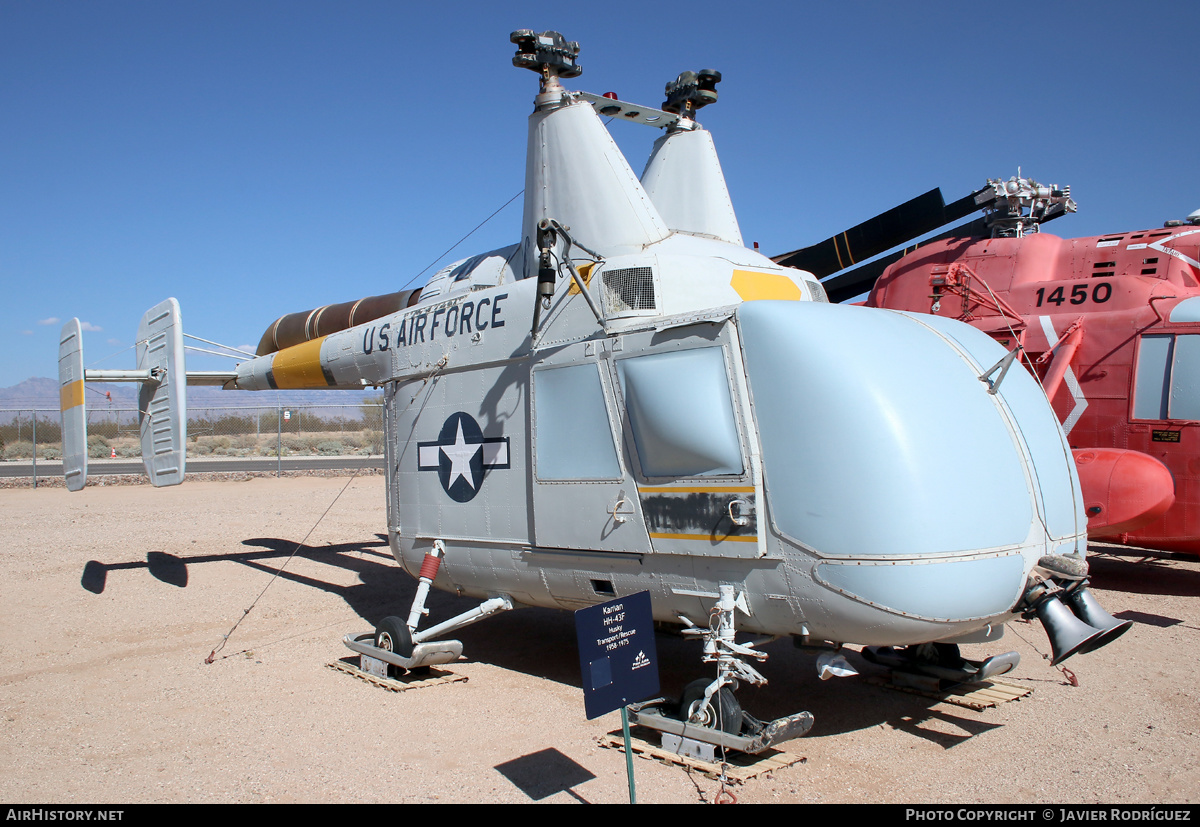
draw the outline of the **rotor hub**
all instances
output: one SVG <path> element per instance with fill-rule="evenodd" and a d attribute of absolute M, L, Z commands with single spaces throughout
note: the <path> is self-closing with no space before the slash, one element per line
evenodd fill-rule
<path fill-rule="evenodd" d="M 976 195 L 975 202 L 985 209 L 985 219 L 993 237 L 1020 237 L 1029 233 L 1037 233 L 1041 223 L 1064 213 L 1076 211 L 1076 203 L 1070 198 L 1070 186 L 1060 188 L 1056 185 L 1045 186 L 1030 178 L 1021 177 L 1019 173 L 1007 181 L 999 179 L 989 179 L 985 188 Z"/>
<path fill-rule="evenodd" d="M 715 86 L 721 79 L 721 73 L 715 70 L 703 69 L 698 72 L 686 71 L 682 73 L 673 81 L 666 84 L 665 91 L 667 99 L 662 107 L 665 111 L 677 114 L 686 119 L 692 119 L 698 109 L 715 102 L 718 96 Z"/>
<path fill-rule="evenodd" d="M 543 84 L 552 77 L 571 78 L 579 76 L 582 72 L 582 67 L 578 65 L 577 60 L 580 48 L 578 42 L 566 41 L 563 35 L 556 31 L 547 31 L 539 33 L 527 29 L 514 31 L 510 36 L 510 41 L 517 45 L 517 52 L 512 61 L 514 66 L 538 72 L 543 78 Z"/>

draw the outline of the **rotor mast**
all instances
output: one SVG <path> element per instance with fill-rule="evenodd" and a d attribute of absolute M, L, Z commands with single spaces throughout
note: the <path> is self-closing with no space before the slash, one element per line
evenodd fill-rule
<path fill-rule="evenodd" d="M 578 42 L 568 41 L 557 31 L 547 31 L 539 34 L 529 29 L 514 31 L 510 36 L 510 41 L 518 46 L 517 53 L 512 60 L 514 66 L 535 71 L 541 76 L 541 90 L 534 104 L 540 109 L 548 106 L 552 107 L 561 103 L 563 89 L 558 78 L 575 78 L 582 74 L 582 67 L 576 62 L 580 48 Z"/>
<path fill-rule="evenodd" d="M 592 250 L 597 258 L 639 253 L 670 235 L 668 227 L 591 105 L 562 88 L 559 79 L 579 77 L 583 70 L 577 61 L 579 46 L 553 31 L 518 30 L 509 37 L 518 47 L 512 65 L 538 72 L 541 84 L 529 122 L 522 243 L 525 247 L 525 277 L 537 276 L 544 258 L 539 240 L 539 227 L 556 225 L 568 231 L 575 246 Z"/>

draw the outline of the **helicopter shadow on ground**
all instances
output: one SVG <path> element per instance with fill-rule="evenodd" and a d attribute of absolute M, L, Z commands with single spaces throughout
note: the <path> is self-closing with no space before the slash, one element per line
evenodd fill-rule
<path fill-rule="evenodd" d="M 115 563 L 87 562 L 81 575 L 80 586 L 95 595 L 120 584 L 112 573 L 143 569 L 161 582 L 180 588 L 187 588 L 190 568 L 211 563 L 234 562 L 261 573 L 304 585 L 341 597 L 360 616 L 377 623 L 393 607 L 411 602 L 416 583 L 395 565 L 385 536 L 375 534 L 372 540 L 319 546 L 311 546 L 280 538 L 252 538 L 241 541 L 246 551 L 181 556 L 159 551 L 148 552 L 146 559 Z M 288 569 L 296 564 L 292 558 L 334 566 L 357 574 L 360 582 L 350 585 L 342 585 Z"/>
<path fill-rule="evenodd" d="M 85 565 L 80 586 L 96 595 L 119 583 L 109 573 L 146 568 L 158 581 L 186 589 L 190 566 L 233 561 L 247 568 L 338 596 L 362 619 L 369 632 L 387 615 L 406 617 L 418 584 L 394 562 L 384 535 L 374 535 L 373 540 L 313 547 L 280 538 L 252 538 L 241 541 L 247 551 L 182 556 L 150 551 L 145 560 L 105 564 L 92 560 Z M 947 748 L 992 727 L 939 708 L 936 700 L 890 690 L 869 683 L 865 677 L 880 670 L 850 648 L 843 651 L 862 676 L 819 681 L 813 655 L 794 648 L 786 639 L 765 646 L 770 658 L 757 666 L 770 682 L 765 687 L 742 686 L 737 695 L 744 709 L 764 721 L 807 710 L 817 718 L 809 739 L 887 725 L 924 737 Z M 580 689 L 580 712 L 583 699 L 574 614 L 567 610 L 525 607 L 495 615 L 452 634 L 463 642 L 465 658 Z M 701 643 L 661 630 L 654 636 L 660 672 L 660 696 L 677 699 L 685 685 L 700 677 L 715 676 L 715 666 L 701 662 Z M 480 601 L 433 590 L 425 603 L 430 615 L 424 625 L 441 622 L 477 606 Z M 292 557 L 355 572 L 360 582 L 344 586 L 286 568 L 284 564 Z M 925 722 L 940 721 L 939 732 L 926 727 Z M 962 735 L 944 732 L 956 728 Z"/>
<path fill-rule="evenodd" d="M 861 676 L 822 681 L 817 677 L 814 654 L 797 650 L 785 639 L 764 647 L 771 657 L 755 667 L 768 678 L 768 685 L 759 688 L 744 684 L 736 694 L 744 710 L 764 721 L 810 710 L 817 720 L 808 738 L 829 736 L 886 725 L 915 734 L 947 749 L 995 726 L 940 705 L 935 699 L 894 691 L 869 683 L 866 677 L 882 672 L 851 649 L 843 650 Z M 581 674 L 573 613 L 563 610 L 522 608 L 459 631 L 455 636 L 464 642 L 464 655 L 469 659 L 580 688 L 580 713 L 584 707 Z M 701 663 L 701 643 L 662 630 L 655 635 L 662 697 L 677 699 L 686 685 L 699 677 L 715 677 L 715 665 Z M 936 730 L 926 725 L 935 722 Z"/>
<path fill-rule="evenodd" d="M 1101 589 L 1125 593 L 1172 596 L 1200 596 L 1200 561 L 1194 556 L 1120 547 L 1090 545 L 1087 559 L 1091 585 Z"/>
<path fill-rule="evenodd" d="M 160 581 L 181 588 L 186 587 L 188 582 L 187 564 L 185 559 L 168 553 L 154 551 L 147 553 L 145 561 L 132 561 L 123 563 L 107 564 L 91 559 L 85 564 L 80 581 L 81 587 L 94 594 L 102 594 L 108 583 L 108 573 L 114 571 L 147 569 L 151 575 Z"/>
<path fill-rule="evenodd" d="M 871 682 L 872 678 L 886 676 L 885 670 L 865 660 L 857 650 L 845 646 L 841 652 L 860 675 L 850 677 L 838 677 L 822 680 L 817 676 L 814 653 L 798 650 L 785 639 L 764 648 L 772 656 L 760 669 L 770 680 L 765 687 L 744 686 L 737 695 L 743 709 L 762 720 L 769 720 L 802 711 L 812 712 L 815 722 L 806 739 L 831 737 L 878 727 L 901 730 L 947 749 L 994 728 L 971 711 L 943 704 L 940 700 L 887 688 Z"/>

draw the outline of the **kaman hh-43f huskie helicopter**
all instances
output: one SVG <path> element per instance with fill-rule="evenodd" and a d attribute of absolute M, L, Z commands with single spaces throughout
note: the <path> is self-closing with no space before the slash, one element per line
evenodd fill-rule
<path fill-rule="evenodd" d="M 822 277 L 911 239 L 982 207 L 987 215 L 891 256 L 842 272 L 825 283 L 838 301 L 870 290 L 866 305 L 934 314 L 968 322 L 1021 354 L 1021 361 L 1040 378 L 1073 446 L 1092 538 L 1197 555 L 1200 550 L 1200 320 L 1200 213 L 1151 229 L 1069 240 L 1038 231 L 1041 223 L 1076 209 L 1068 191 L 1017 176 L 1007 181 L 989 180 L 986 188 L 945 207 L 938 191 L 932 191 L 823 243 L 777 258 L 790 266 L 810 266 Z"/>
<path fill-rule="evenodd" d="M 578 46 L 554 32 L 518 31 L 515 64 L 538 71 L 542 83 L 530 117 L 522 241 L 448 266 L 417 291 L 285 317 L 268 329 L 258 355 L 228 373 L 185 373 L 178 305 L 171 299 L 146 313 L 139 334 L 137 371 L 83 371 L 78 321 L 64 326 L 60 359 L 67 481 L 76 490 L 86 479 L 83 382 L 108 379 L 140 381 L 142 448 L 153 484 L 178 484 L 184 475 L 185 381 L 239 388 L 384 388 L 388 534 L 394 558 L 420 582 L 408 619 L 386 618 L 372 639 L 347 637 L 347 645 L 407 669 L 452 661 L 463 649 L 445 635 L 488 614 L 522 605 L 576 609 L 644 590 L 651 594 L 654 618 L 701 637 L 718 674 L 687 688 L 678 711 L 655 704 L 638 712 L 640 722 L 666 730 L 683 724 L 702 739 L 752 752 L 807 731 L 813 719 L 805 712 L 764 724 L 740 712 L 731 689 L 766 680 L 749 662 L 767 658 L 760 645 L 783 635 L 824 651 L 817 664 L 831 675 L 849 668 L 835 651 L 842 643 L 863 644 L 882 662 L 920 664 L 933 674 L 963 680 L 998 674 L 1014 666 L 1015 652 L 974 663 L 959 658 L 956 643 L 994 641 L 1012 618 L 1038 615 L 1049 629 L 1055 662 L 1102 645 L 1129 628 L 1103 611 L 1086 588 L 1085 521 L 1078 481 L 1064 435 L 1039 385 L 1024 371 L 1003 372 L 1007 351 L 970 325 L 936 317 L 829 304 L 810 274 L 780 266 L 744 246 L 710 135 L 695 122 L 696 109 L 716 99 L 717 72 L 685 73 L 669 86 L 663 111 L 564 89 L 559 79 L 579 76 Z M 639 182 L 597 114 L 665 127 Z M 480 599 L 478 609 L 422 630 L 430 587 Z M 945 424 L 972 435 L 977 461 L 963 462 Z M 829 422 L 838 422 L 841 439 L 829 439 Z"/>

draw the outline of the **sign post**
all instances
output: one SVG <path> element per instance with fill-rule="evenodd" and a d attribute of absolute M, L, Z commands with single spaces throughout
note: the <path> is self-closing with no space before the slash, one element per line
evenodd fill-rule
<path fill-rule="evenodd" d="M 575 616 L 586 716 L 590 720 L 617 709 L 621 712 L 631 804 L 636 803 L 627 705 L 655 696 L 660 688 L 650 593 L 644 591 L 576 611 Z"/>

